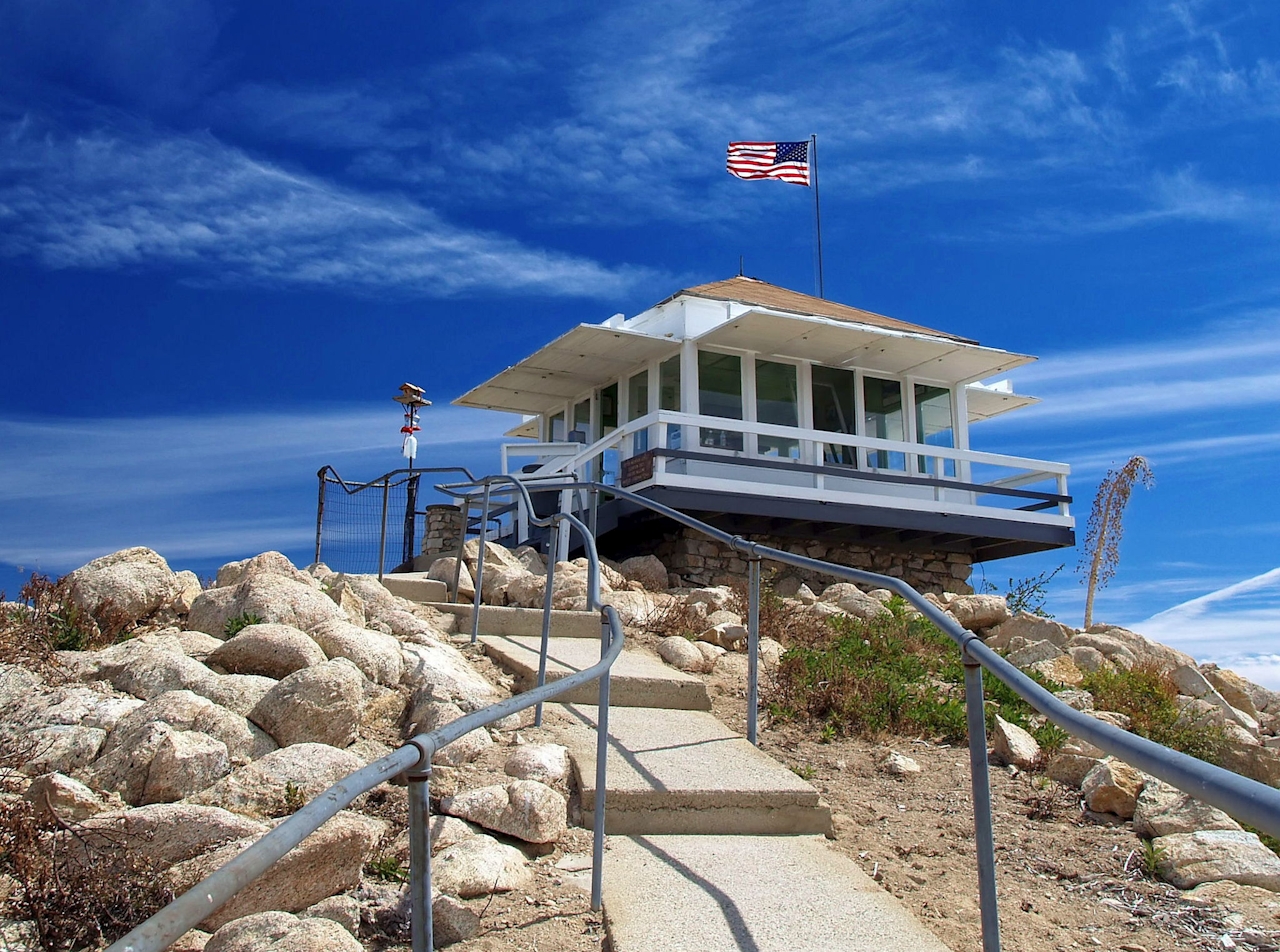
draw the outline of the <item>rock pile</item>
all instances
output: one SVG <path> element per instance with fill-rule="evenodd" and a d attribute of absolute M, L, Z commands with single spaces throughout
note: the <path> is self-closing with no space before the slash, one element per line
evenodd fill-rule
<path fill-rule="evenodd" d="M 25 800 L 49 821 L 75 825 L 77 836 L 120 840 L 160 874 L 176 894 L 190 887 L 270 830 L 272 824 L 416 731 L 430 729 L 501 698 L 504 693 L 448 640 L 454 617 L 396 597 L 372 577 L 344 575 L 318 565 L 302 571 L 274 551 L 223 566 L 205 591 L 190 573 L 174 573 L 158 553 L 137 547 L 95 560 L 70 575 L 70 595 L 83 610 L 124 612 L 135 626 L 128 639 L 98 651 L 61 652 L 46 670 L 0 664 L 0 747 L 28 754 L 2 779 L 4 804 Z M 365 870 L 393 833 L 384 819 L 353 809 L 340 813 L 180 943 L 190 949 L 361 949 L 358 939 L 379 933 L 398 942 L 408 937 L 405 889 L 366 879 Z M 564 750 L 516 747 L 511 755 L 506 785 L 456 791 L 445 807 L 460 819 L 447 838 L 432 837 L 439 859 L 435 907 L 438 944 L 466 939 L 478 928 L 478 917 L 458 900 L 526 887 L 533 877 L 529 859 L 566 834 L 567 757 Z M 441 751 L 437 761 L 458 767 L 495 744 L 488 731 L 476 731 Z M 571 602 L 578 566 L 564 572 L 566 599 Z M 529 843 L 528 857 L 510 842 Z"/>

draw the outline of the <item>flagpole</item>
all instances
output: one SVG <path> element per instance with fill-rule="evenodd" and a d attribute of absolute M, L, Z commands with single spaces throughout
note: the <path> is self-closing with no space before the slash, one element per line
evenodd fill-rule
<path fill-rule="evenodd" d="M 817 242 L 818 268 L 818 298 L 825 298 L 824 287 L 820 205 L 820 195 L 819 191 L 816 134 L 812 134 L 811 139 L 811 161 L 810 165 L 815 199 L 815 218 Z"/>

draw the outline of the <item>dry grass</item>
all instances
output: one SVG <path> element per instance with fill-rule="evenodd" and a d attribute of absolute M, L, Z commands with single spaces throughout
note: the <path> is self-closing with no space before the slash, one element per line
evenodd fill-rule
<path fill-rule="evenodd" d="M 79 608 L 71 598 L 69 581 L 64 577 L 55 581 L 37 572 L 20 590 L 19 603 L 0 608 L 0 663 L 23 665 L 45 676 L 56 675 L 60 666 L 55 652 L 66 650 L 92 650 L 113 644 L 126 634 L 131 624 L 128 616 L 108 603 L 93 615 Z M 5 596 L 0 592 L 0 603 Z"/>

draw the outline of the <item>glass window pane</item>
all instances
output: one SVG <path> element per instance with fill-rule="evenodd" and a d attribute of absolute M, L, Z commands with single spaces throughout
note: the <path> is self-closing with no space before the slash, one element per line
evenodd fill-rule
<path fill-rule="evenodd" d="M 599 397 L 600 405 L 600 421 L 601 431 L 600 436 L 604 436 L 616 429 L 618 425 L 618 399 L 619 385 L 615 383 L 601 389 Z"/>
<path fill-rule="evenodd" d="M 905 440 L 905 422 L 903 414 L 901 384 L 897 381 L 864 376 L 864 416 L 866 436 L 900 442 Z M 884 450 L 872 450 L 867 453 L 869 465 L 874 468 L 905 470 L 905 457 L 902 453 Z"/>
<path fill-rule="evenodd" d="M 951 391 L 945 388 L 921 384 L 914 384 L 916 430 L 917 441 L 931 446 L 954 447 L 954 436 Z M 932 465 L 933 461 L 926 457 L 919 457 L 920 472 L 937 473 Z M 955 460 L 943 460 L 944 475 L 955 476 Z"/>
<path fill-rule="evenodd" d="M 649 411 L 648 406 L 648 371 L 644 371 L 632 376 L 628 382 L 628 422 L 639 419 L 647 415 Z M 632 436 L 632 447 L 634 453 L 640 453 L 648 450 L 648 429 L 636 432 Z"/>
<path fill-rule="evenodd" d="M 743 419 L 741 358 L 737 356 L 698 351 L 698 380 L 699 408 L 702 415 L 713 416 L 739 420 Z M 711 428 L 702 428 L 700 440 L 702 446 L 740 451 L 743 447 L 743 433 Z"/>
<path fill-rule="evenodd" d="M 590 429 L 590 400 L 579 403 L 574 406 L 574 426 L 573 431 L 570 435 L 570 441 L 588 442 Z"/>
<path fill-rule="evenodd" d="M 836 368 L 814 365 L 812 371 L 813 425 L 815 429 L 851 435 L 855 435 L 856 405 L 856 376 L 854 372 Z M 857 464 L 854 447 L 827 443 L 824 447 L 824 462 L 852 466 Z"/>
<path fill-rule="evenodd" d="M 794 365 L 770 361 L 756 360 L 756 397 L 758 422 L 781 426 L 798 427 L 799 423 L 797 369 Z M 798 439 L 761 435 L 757 438 L 759 455 L 798 459 L 800 446 Z"/>
<path fill-rule="evenodd" d="M 680 370 L 681 358 L 676 356 L 663 361 L 659 366 L 659 410 L 681 411 L 681 375 Z M 681 443 L 681 427 L 676 424 L 667 424 L 667 447 L 680 449 Z"/>
<path fill-rule="evenodd" d="M 566 440 L 565 421 L 565 414 L 561 412 L 553 415 L 550 419 L 550 430 L 549 439 L 553 442 L 562 442 Z"/>

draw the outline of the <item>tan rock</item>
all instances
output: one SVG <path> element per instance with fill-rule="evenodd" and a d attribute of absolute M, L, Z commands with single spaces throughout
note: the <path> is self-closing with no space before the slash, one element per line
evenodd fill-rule
<path fill-rule="evenodd" d="M 28 801 L 34 804 L 39 815 L 46 817 L 52 816 L 69 823 L 79 822 L 119 806 L 119 800 L 113 801 L 96 793 L 81 782 L 59 773 L 47 773 L 36 777 L 30 784 L 23 796 Z"/>
<path fill-rule="evenodd" d="M 683 671 L 698 672 L 705 670 L 706 663 L 703 656 L 690 640 L 678 635 L 662 638 L 657 645 L 657 651 L 660 657 L 669 664 Z"/>
<path fill-rule="evenodd" d="M 1133 820 L 1134 830 L 1140 837 L 1151 838 L 1178 833 L 1190 833 L 1200 830 L 1241 830 L 1240 825 L 1223 812 L 1178 790 L 1170 785 L 1153 778 L 1147 782 L 1138 798 Z"/>
<path fill-rule="evenodd" d="M 1179 889 L 1189 889 L 1206 882 L 1226 880 L 1280 892 L 1280 858 L 1264 846 L 1256 834 L 1237 830 L 1208 830 L 1189 833 L 1179 833 L 1159 837 L 1152 842 L 1159 860 L 1158 874 Z"/>
<path fill-rule="evenodd" d="M 1075 663 L 1069 654 L 1061 654 L 1053 658 L 1044 660 L 1030 665 L 1027 670 L 1032 671 L 1052 682 L 1072 687 L 1080 686 L 1084 679 L 1084 674 Z"/>
<path fill-rule="evenodd" d="M 450 815 L 468 820 L 486 828 L 533 843 L 549 843 L 558 841 L 566 831 L 566 800 L 560 793 L 545 784 L 530 780 L 516 780 L 504 786 L 496 785 L 463 792 L 443 801 L 442 810 Z"/>
<path fill-rule="evenodd" d="M 649 592 L 660 592 L 666 590 L 668 573 L 666 567 L 659 559 L 652 555 L 644 555 L 630 558 L 623 561 L 619 566 L 619 572 L 626 580 L 640 582 Z"/>
<path fill-rule="evenodd" d="M 1147 779 L 1145 775 L 1136 769 L 1118 760 L 1109 758 L 1096 765 L 1084 778 L 1080 787 L 1087 808 L 1096 813 L 1111 813 L 1126 819 L 1132 818 L 1136 809 L 1138 797 Z"/>
<path fill-rule="evenodd" d="M 216 806 L 242 813 L 263 816 L 275 816 L 286 812 L 286 804 L 291 792 L 294 799 L 310 800 L 347 775 L 365 766 L 360 759 L 347 751 L 316 743 L 300 743 L 274 751 L 251 763 L 237 769 L 208 789 L 190 798 L 195 803 Z"/>
<path fill-rule="evenodd" d="M 947 608 L 963 628 L 973 631 L 992 628 L 1010 620 L 1010 613 L 1006 600 L 1001 596 L 989 594 L 976 594 L 974 595 L 960 595 L 948 602 Z"/>
<path fill-rule="evenodd" d="M 311 631 L 311 636 L 329 659 L 345 658 L 353 662 L 367 679 L 376 683 L 388 686 L 398 685 L 404 671 L 403 653 L 399 642 L 395 637 L 342 621 L 331 621 L 318 626 Z"/>
<path fill-rule="evenodd" d="M 248 915 L 271 910 L 299 912 L 319 901 L 358 885 L 365 865 L 386 829 L 383 822 L 357 813 L 342 811 L 276 863 L 260 878 L 237 894 L 232 900 L 201 923 L 200 928 L 216 932 L 224 924 Z M 178 864 L 170 870 L 169 877 L 176 891 L 184 891 L 235 856 L 249 844 L 245 841 L 238 841 Z M 350 939 L 349 933 L 333 923 L 335 931 Z M 318 919 L 304 922 L 326 922 Z"/>
<path fill-rule="evenodd" d="M 181 590 L 175 574 L 159 554 L 145 547 L 135 547 L 118 551 L 94 560 L 69 574 L 68 579 L 72 599 L 78 607 L 96 617 L 104 617 L 108 611 L 121 613 L 129 622 L 135 622 L 168 604 Z"/>
<path fill-rule="evenodd" d="M 247 626 L 209 655 L 207 662 L 231 674 L 256 675 L 280 680 L 296 671 L 323 662 L 326 658 L 325 653 L 313 638 L 301 630 L 288 625 L 263 623 Z"/>
<path fill-rule="evenodd" d="M 433 883 L 441 892 L 465 899 L 489 894 L 527 888 L 533 881 L 533 873 L 523 855 L 518 849 L 501 843 L 489 836 L 480 834 L 441 851 L 433 861 Z"/>
<path fill-rule="evenodd" d="M 266 694 L 248 716 L 265 730 L 284 748 L 292 744 L 312 742 L 343 748 L 355 738 L 363 708 L 363 676 L 353 663 L 344 658 L 338 658 L 297 671 L 281 681 Z"/>
<path fill-rule="evenodd" d="M 1022 769 L 1032 769 L 1040 764 L 1043 758 L 1043 754 L 1038 743 L 1030 733 L 996 715 L 992 735 L 992 740 L 995 752 L 1005 763 L 1012 764 Z"/>
<path fill-rule="evenodd" d="M 141 800 L 142 804 L 169 802 L 179 800 L 208 787 L 229 772 L 230 764 L 227 747 L 224 743 L 206 734 L 194 731 L 173 731 L 165 736 L 157 747 L 149 768 Z"/>

